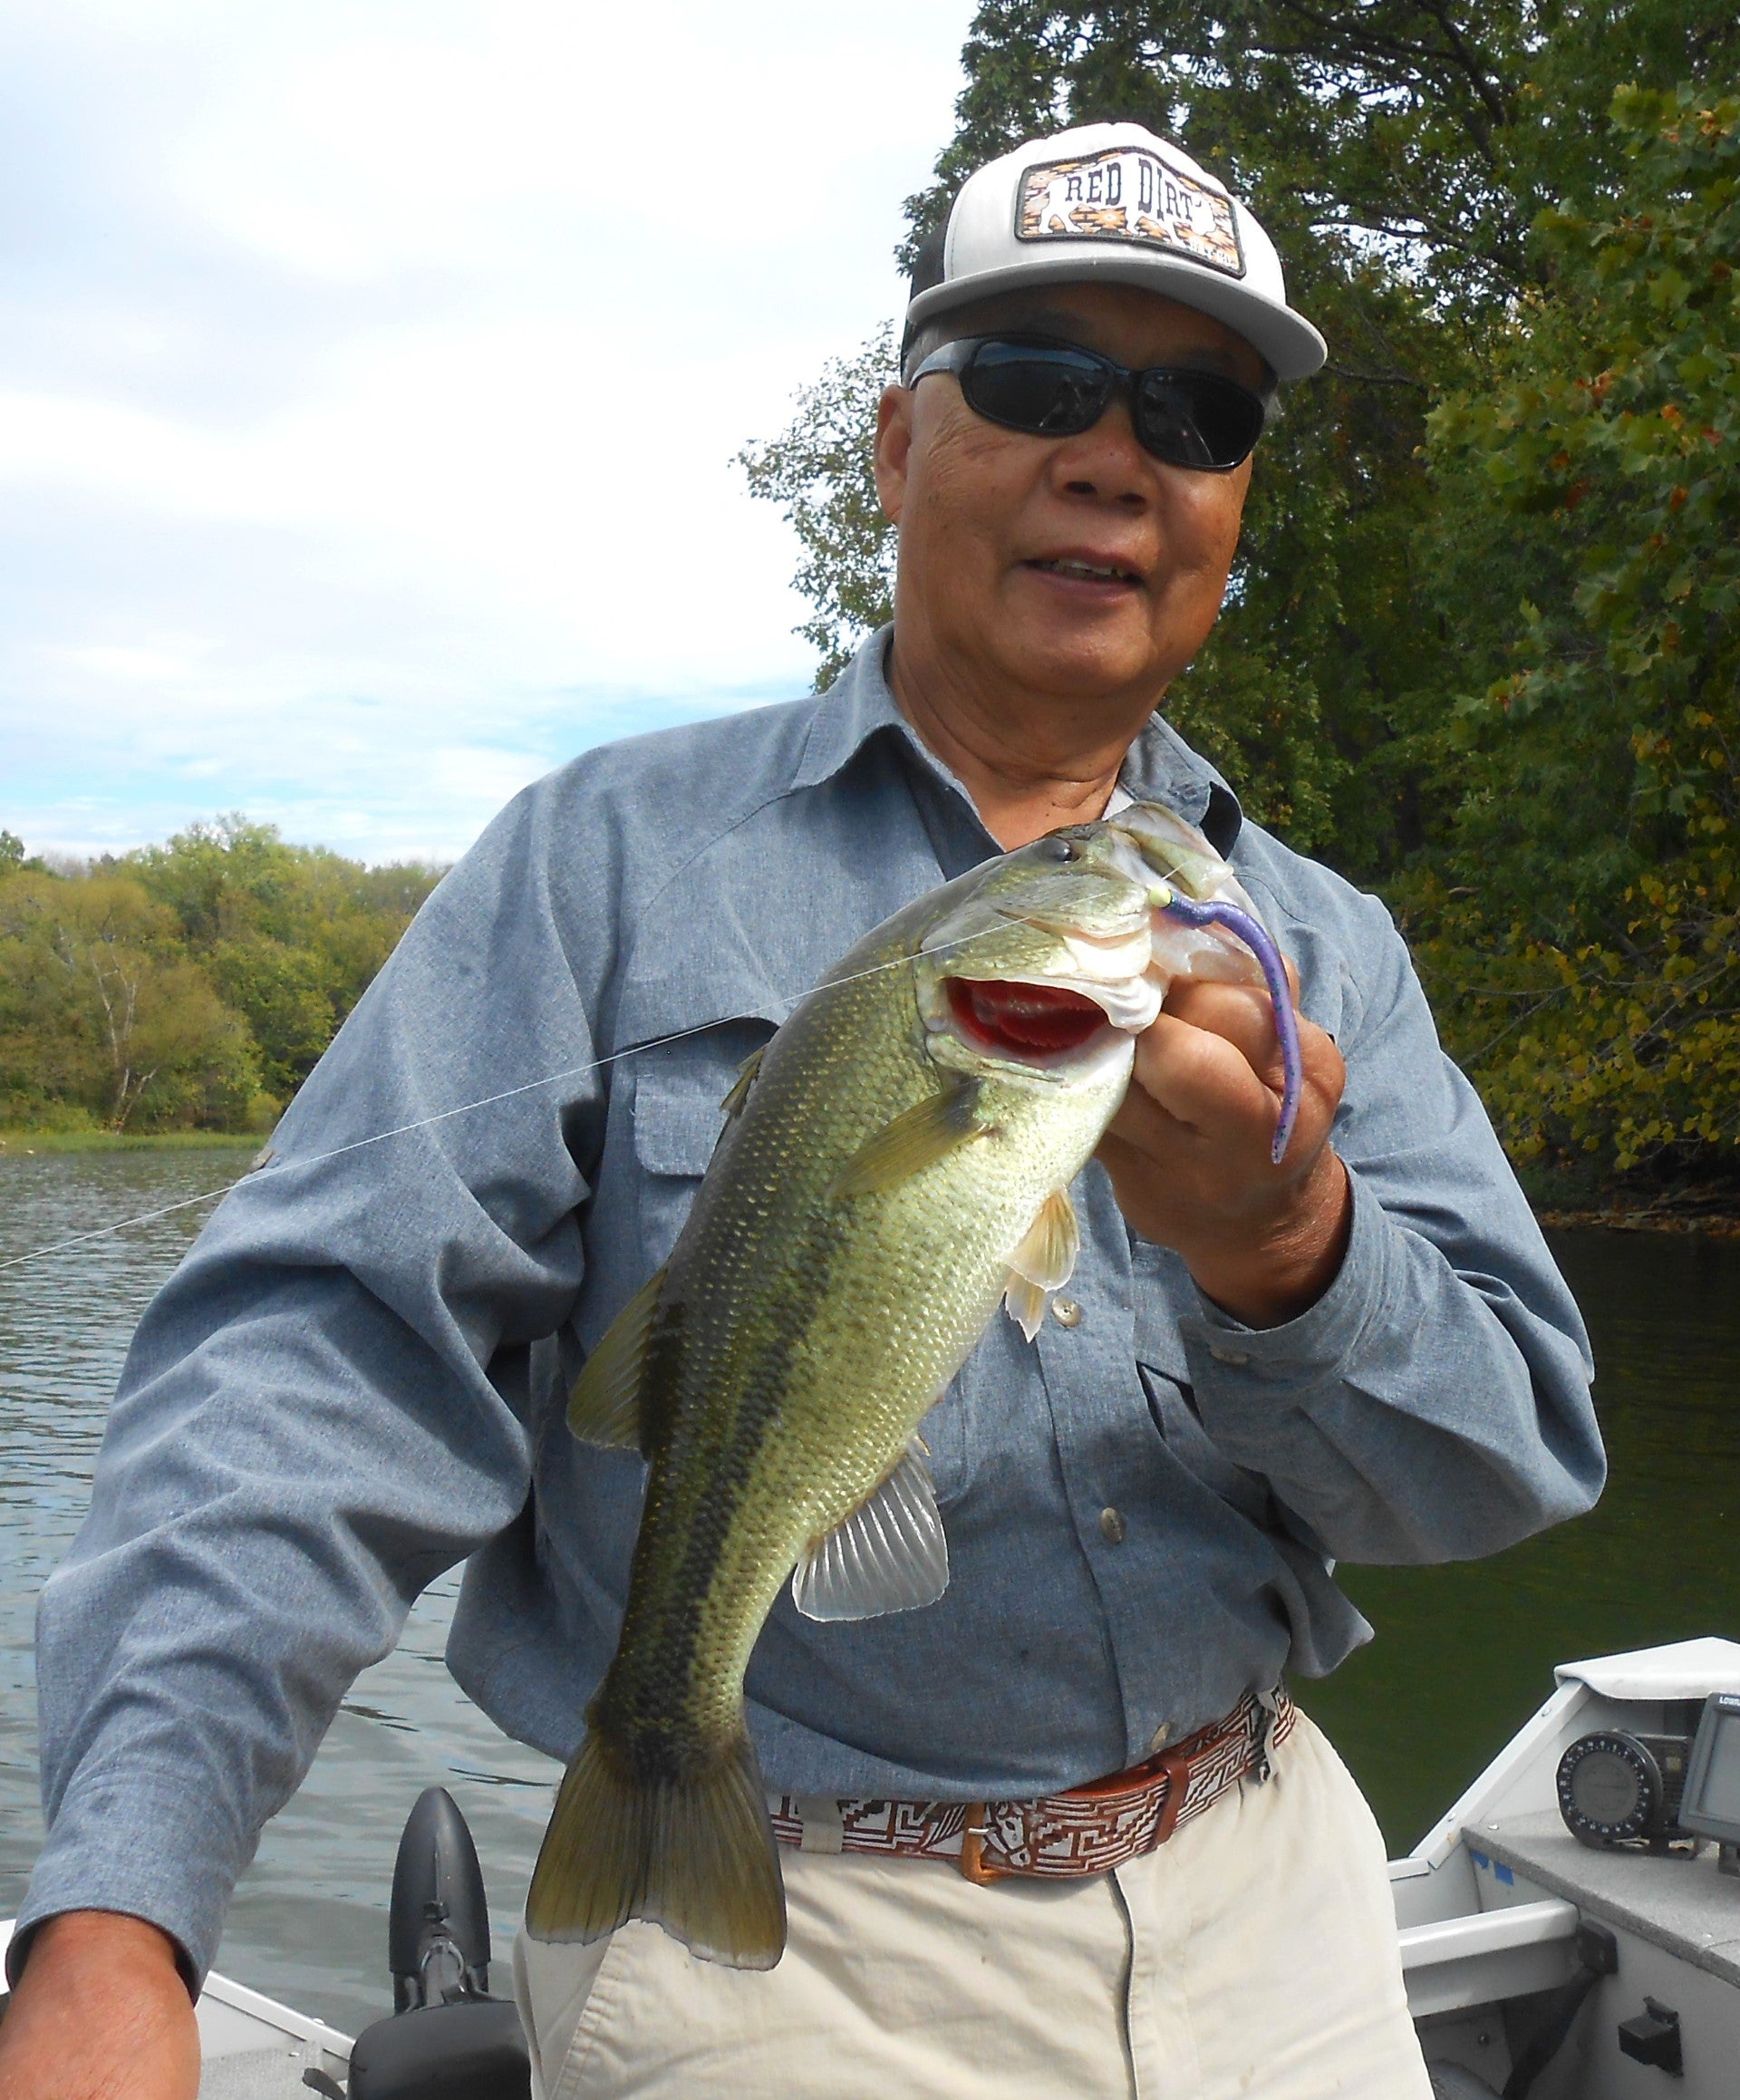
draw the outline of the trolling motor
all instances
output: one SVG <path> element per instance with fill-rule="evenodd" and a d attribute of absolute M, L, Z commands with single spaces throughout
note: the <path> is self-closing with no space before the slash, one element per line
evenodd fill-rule
<path fill-rule="evenodd" d="M 444 1788 L 431 1785 L 419 1797 L 405 1825 L 395 1863 L 389 1926 L 389 1961 L 393 1978 L 394 2014 L 365 2028 L 353 2048 L 347 2089 L 318 2071 L 304 2072 L 304 2083 L 330 2100 L 530 2100 L 528 2050 L 515 2004 L 488 1995 L 489 1933 L 484 1884 L 476 1849 L 460 1810 Z"/>

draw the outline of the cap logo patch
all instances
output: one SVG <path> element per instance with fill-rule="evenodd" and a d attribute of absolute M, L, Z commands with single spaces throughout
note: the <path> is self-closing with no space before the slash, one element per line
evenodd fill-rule
<path fill-rule="evenodd" d="M 1020 240 L 1107 239 L 1162 249 L 1235 276 L 1243 276 L 1245 268 L 1231 199 L 1142 148 L 1126 147 L 1025 169 L 1017 197 L 1015 233 Z"/>

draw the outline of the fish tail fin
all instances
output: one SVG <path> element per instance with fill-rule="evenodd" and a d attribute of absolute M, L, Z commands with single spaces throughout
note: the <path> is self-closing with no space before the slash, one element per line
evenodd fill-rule
<path fill-rule="evenodd" d="M 527 1928 L 536 1940 L 592 1941 L 636 1917 L 656 1922 L 701 1958 L 738 1968 L 767 1969 L 778 1963 L 785 1945 L 786 1920 L 783 1882 L 757 1756 L 747 1733 L 706 1765 L 679 1776 L 640 1780 L 596 1734 L 588 1734 L 564 1779 L 534 1874 L 527 1906 Z"/>

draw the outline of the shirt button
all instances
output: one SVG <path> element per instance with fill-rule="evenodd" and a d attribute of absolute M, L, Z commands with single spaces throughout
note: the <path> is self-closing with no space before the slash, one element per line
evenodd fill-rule
<path fill-rule="evenodd" d="M 1214 1344 L 1210 1347 L 1211 1357 L 1219 1363 L 1232 1367 L 1243 1367 L 1248 1365 L 1251 1360 L 1248 1354 L 1223 1345 Z"/>
<path fill-rule="evenodd" d="M 1149 1744 L 1149 1755 L 1156 1755 L 1163 1749 L 1169 1739 L 1171 1732 L 1170 1724 L 1162 1722 L 1154 1732 Z"/>
<path fill-rule="evenodd" d="M 1079 1324 L 1084 1314 L 1080 1303 L 1071 1298 L 1061 1297 L 1054 1300 L 1051 1310 L 1054 1317 L 1058 1323 L 1066 1328 L 1073 1328 Z"/>
<path fill-rule="evenodd" d="M 1126 1521 L 1119 1511 L 1108 1506 L 1100 1512 L 1099 1527 L 1107 1543 L 1116 1545 L 1124 1543 L 1127 1534 Z"/>

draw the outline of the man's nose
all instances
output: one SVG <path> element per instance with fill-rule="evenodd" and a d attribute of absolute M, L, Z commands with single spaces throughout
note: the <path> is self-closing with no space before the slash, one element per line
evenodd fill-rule
<path fill-rule="evenodd" d="M 1108 402 L 1105 411 L 1089 429 L 1064 441 L 1055 458 L 1055 470 L 1062 491 L 1136 510 L 1146 509 L 1155 500 L 1156 460 L 1137 441 L 1128 402 L 1120 391 Z"/>

